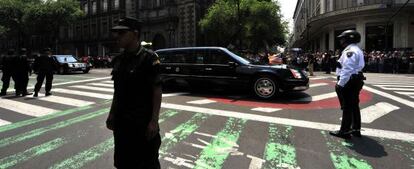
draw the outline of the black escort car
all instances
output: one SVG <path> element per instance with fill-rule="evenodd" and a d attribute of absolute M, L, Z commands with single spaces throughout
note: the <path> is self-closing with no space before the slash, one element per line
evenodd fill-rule
<path fill-rule="evenodd" d="M 225 48 L 219 47 L 192 47 L 188 48 L 178 48 L 162 49 L 155 51 L 159 56 L 161 64 L 161 78 L 165 84 L 175 83 L 184 81 L 191 86 L 194 84 L 202 84 L 211 88 L 222 86 L 229 86 L 232 88 L 240 87 L 251 90 L 253 94 L 262 99 L 268 99 L 277 96 L 280 92 L 291 91 L 302 91 L 309 88 L 309 79 L 304 71 L 292 68 L 286 65 L 266 65 L 255 63 L 237 55 Z"/>

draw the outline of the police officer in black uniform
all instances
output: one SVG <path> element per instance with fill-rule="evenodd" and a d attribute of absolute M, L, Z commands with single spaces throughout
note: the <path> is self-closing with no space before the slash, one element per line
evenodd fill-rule
<path fill-rule="evenodd" d="M 17 57 L 16 62 L 16 96 L 20 96 L 20 95 L 24 96 L 32 94 L 32 93 L 27 92 L 27 87 L 29 79 L 29 75 L 31 75 L 31 70 L 30 65 L 28 61 L 28 58 L 26 54 L 27 52 L 26 48 L 22 48 L 20 51 L 20 55 Z"/>
<path fill-rule="evenodd" d="M 359 104 L 359 94 L 363 86 L 365 78 L 362 72 L 365 64 L 364 59 L 364 55 L 361 49 L 357 45 L 360 41 L 361 36 L 357 31 L 353 30 L 348 30 L 337 36 L 340 40 L 341 45 L 345 48 L 342 53 L 338 61 L 336 73 L 338 77 L 338 81 L 336 85 L 336 90 L 341 106 L 343 113 L 341 126 L 340 130 L 336 131 L 331 131 L 330 134 L 334 136 L 345 138 L 350 138 L 352 135 L 357 137 L 361 137 L 361 118 Z"/>
<path fill-rule="evenodd" d="M 162 91 L 161 88 L 161 83 L 159 75 L 159 60 L 157 55 L 152 51 L 141 46 L 139 42 L 139 36 L 141 28 L 141 22 L 133 18 L 126 18 L 120 19 L 119 25 L 112 28 L 112 32 L 116 37 L 119 47 L 125 50 L 113 59 L 113 64 L 112 79 L 114 82 L 114 96 L 110 112 L 106 122 L 108 129 L 113 130 L 115 147 L 114 160 L 114 164 L 116 168 L 131 168 L 154 169 L 160 169 L 160 164 L 158 159 L 161 140 L 159 130 L 158 122 Z"/>
<path fill-rule="evenodd" d="M 40 90 L 44 80 L 46 78 L 45 90 L 46 90 L 45 96 L 47 96 L 51 95 L 51 91 L 53 78 L 53 74 L 56 68 L 52 55 L 51 49 L 50 48 L 46 48 L 43 50 L 43 54 L 39 57 L 35 59 L 34 65 L 34 69 L 38 74 L 37 78 L 37 82 L 34 89 L 34 97 L 38 97 L 38 93 Z"/>
<path fill-rule="evenodd" d="M 16 59 L 15 50 L 13 49 L 9 49 L 7 55 L 5 55 L 2 59 L 3 69 L 2 67 L 3 74 L 1 79 L 3 83 L 2 88 L 0 94 L 0 96 L 4 96 L 7 94 L 7 90 L 9 87 L 11 77 L 16 83 L 16 76 L 15 78 L 16 69 L 15 65 L 16 63 Z M 17 87 L 15 82 L 15 89 Z"/>

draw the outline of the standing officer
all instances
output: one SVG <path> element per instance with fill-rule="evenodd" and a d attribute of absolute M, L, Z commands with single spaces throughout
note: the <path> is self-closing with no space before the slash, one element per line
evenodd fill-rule
<path fill-rule="evenodd" d="M 42 51 L 45 52 L 39 57 L 35 59 L 34 66 L 34 70 L 38 72 L 37 81 L 37 82 L 34 89 L 34 97 L 38 97 L 38 93 L 40 90 L 44 80 L 46 77 L 46 82 L 45 89 L 46 91 L 45 96 L 47 96 L 51 95 L 51 91 L 53 78 L 53 74 L 55 70 L 55 64 L 52 55 L 51 49 L 50 48 L 46 48 Z"/>
<path fill-rule="evenodd" d="M 31 75 L 31 70 L 26 53 L 27 52 L 26 48 L 22 48 L 20 51 L 20 55 L 17 57 L 16 62 L 16 68 L 17 66 L 16 73 L 16 96 L 22 95 L 23 96 L 29 95 L 32 94 L 27 92 L 27 87 L 29 79 L 29 75 Z"/>
<path fill-rule="evenodd" d="M 9 87 L 11 77 L 16 83 L 15 70 L 16 70 L 15 67 L 16 60 L 15 51 L 14 49 L 9 49 L 7 55 L 5 55 L 2 59 L 3 69 L 2 67 L 3 74 L 1 79 L 3 83 L 2 88 L 0 94 L 0 96 L 4 96 L 7 94 L 7 90 Z M 15 89 L 17 87 L 15 82 Z M 16 94 L 17 96 L 17 93 Z"/>
<path fill-rule="evenodd" d="M 141 46 L 139 42 L 139 37 L 142 23 L 134 18 L 124 18 L 119 21 L 119 25 L 112 28 L 111 30 L 116 37 L 119 47 L 125 50 L 113 59 L 113 64 L 112 79 L 114 82 L 114 96 L 110 112 L 106 122 L 108 129 L 113 130 L 115 147 L 114 158 L 114 164 L 116 168 L 132 168 L 159 169 L 160 165 L 158 158 L 161 141 L 158 122 L 162 91 L 161 88 L 159 61 L 158 56 L 152 51 Z"/>
<path fill-rule="evenodd" d="M 360 42 L 361 37 L 359 33 L 354 30 L 349 30 L 342 32 L 338 37 L 342 46 L 345 47 L 338 61 L 337 67 L 337 71 L 338 81 L 336 85 L 336 90 L 341 106 L 342 111 L 343 111 L 341 127 L 339 131 L 331 131 L 330 134 L 334 136 L 345 138 L 350 138 L 351 134 L 354 136 L 361 137 L 360 128 L 361 130 L 361 118 L 359 106 L 359 94 L 361 90 L 364 83 L 363 81 L 365 78 L 361 72 L 365 65 L 364 60 L 364 56 L 362 51 L 356 44 Z"/>

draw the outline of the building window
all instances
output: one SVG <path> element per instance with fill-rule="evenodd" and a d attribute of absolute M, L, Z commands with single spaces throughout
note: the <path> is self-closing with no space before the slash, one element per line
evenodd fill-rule
<path fill-rule="evenodd" d="M 103 0 L 102 5 L 103 12 L 107 12 L 108 8 L 108 0 Z"/>
<path fill-rule="evenodd" d="M 380 50 L 388 49 L 392 49 L 393 45 L 393 33 L 394 33 L 393 29 L 393 25 L 389 25 L 387 29 L 385 29 L 385 23 L 384 25 L 366 26 L 366 39 L 365 43 L 367 51 Z"/>
<path fill-rule="evenodd" d="M 96 14 L 97 8 L 97 2 L 96 1 L 92 1 L 92 14 Z"/>
<path fill-rule="evenodd" d="M 85 14 L 88 14 L 88 3 L 86 3 L 88 2 L 84 3 L 83 7 L 84 9 Z"/>
<path fill-rule="evenodd" d="M 114 9 L 119 9 L 119 0 L 114 0 Z"/>

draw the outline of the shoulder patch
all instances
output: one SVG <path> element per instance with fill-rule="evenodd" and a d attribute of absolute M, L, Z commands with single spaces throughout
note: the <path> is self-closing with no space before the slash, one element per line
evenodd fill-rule
<path fill-rule="evenodd" d="M 354 52 L 347 52 L 347 56 L 348 58 L 353 56 L 354 54 Z"/>

